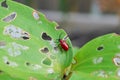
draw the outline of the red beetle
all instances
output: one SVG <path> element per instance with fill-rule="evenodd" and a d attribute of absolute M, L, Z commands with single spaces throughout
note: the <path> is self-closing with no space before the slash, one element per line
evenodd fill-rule
<path fill-rule="evenodd" d="M 69 47 L 65 40 L 59 39 L 60 44 L 63 50 L 64 49 L 66 51 L 68 51 Z"/>
<path fill-rule="evenodd" d="M 67 43 L 66 44 L 66 40 L 68 36 L 67 36 L 63 39 L 59 39 L 59 43 L 61 44 L 59 44 L 62 48 L 63 49 L 66 51 L 70 50 L 69 49 L 69 47 Z"/>

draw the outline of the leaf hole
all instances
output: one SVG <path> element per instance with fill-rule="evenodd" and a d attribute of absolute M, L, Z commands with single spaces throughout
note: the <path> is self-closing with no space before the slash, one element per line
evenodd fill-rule
<path fill-rule="evenodd" d="M 26 32 L 23 32 L 22 35 L 23 40 L 27 40 L 30 39 L 30 35 Z"/>
<path fill-rule="evenodd" d="M 2 7 L 7 8 L 8 8 L 7 2 L 8 1 L 4 0 L 1 4 Z"/>
<path fill-rule="evenodd" d="M 12 38 L 19 39 L 28 40 L 30 37 L 29 33 L 25 31 L 20 28 L 13 25 L 7 25 L 9 26 L 5 27 L 3 34 L 6 35 L 8 35 Z"/>
<path fill-rule="evenodd" d="M 4 22 L 10 22 L 14 20 L 15 20 L 15 19 L 17 15 L 17 14 L 18 13 L 14 12 L 4 18 L 3 19 Z"/>
<path fill-rule="evenodd" d="M 24 40 L 28 40 L 30 38 L 28 37 L 24 36 L 22 37 Z"/>
<path fill-rule="evenodd" d="M 52 62 L 51 61 L 49 58 L 45 58 L 42 63 L 45 65 L 50 66 Z"/>
<path fill-rule="evenodd" d="M 49 51 L 50 50 L 46 47 L 40 50 L 42 51 L 40 52 L 44 53 L 48 53 Z"/>
<path fill-rule="evenodd" d="M 101 51 L 105 48 L 103 46 L 99 46 L 97 49 L 99 51 Z"/>
<path fill-rule="evenodd" d="M 115 66 L 120 66 L 120 57 L 117 57 L 117 56 L 113 58 L 113 63 L 114 61 Z"/>
<path fill-rule="evenodd" d="M 29 63 L 31 62 L 29 62 L 24 63 L 28 66 L 32 65 Z"/>
<path fill-rule="evenodd" d="M 52 40 L 52 38 L 51 37 L 47 35 L 48 34 L 44 32 L 43 34 L 42 32 L 42 39 L 47 40 Z"/>
<path fill-rule="evenodd" d="M 37 11 L 33 11 L 32 16 L 33 14 L 34 19 L 39 20 L 40 17 L 38 12 Z"/>
<path fill-rule="evenodd" d="M 9 65 L 10 63 L 11 62 L 7 61 L 6 64 Z"/>

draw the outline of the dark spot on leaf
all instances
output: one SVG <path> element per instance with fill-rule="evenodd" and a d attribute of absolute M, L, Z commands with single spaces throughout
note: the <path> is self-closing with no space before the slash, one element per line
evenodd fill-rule
<path fill-rule="evenodd" d="M 25 40 L 29 39 L 29 37 L 23 36 L 22 38 Z"/>
<path fill-rule="evenodd" d="M 8 8 L 8 6 L 6 2 L 6 0 L 4 0 L 1 4 L 2 7 L 7 8 Z"/>
<path fill-rule="evenodd" d="M 62 80 L 66 80 L 67 76 L 67 75 L 64 74 Z"/>
<path fill-rule="evenodd" d="M 100 46 L 96 49 L 100 51 L 104 49 L 104 47 L 102 46 Z"/>
<path fill-rule="evenodd" d="M 42 39 L 47 40 L 52 40 L 52 38 L 45 33 L 42 33 Z"/>
<path fill-rule="evenodd" d="M 30 35 L 26 32 L 22 33 L 22 37 L 25 41 L 26 40 L 30 39 Z"/>
<path fill-rule="evenodd" d="M 29 66 L 31 65 L 30 62 L 26 62 L 26 65 Z"/>
<path fill-rule="evenodd" d="M 9 22 L 13 21 L 16 17 L 17 13 L 16 15 L 16 12 L 14 12 L 12 13 L 3 19 L 4 22 Z"/>
<path fill-rule="evenodd" d="M 4 72 L 0 70 L 0 74 L 2 74 Z"/>
<path fill-rule="evenodd" d="M 7 61 L 6 64 L 9 65 L 10 63 L 11 62 Z"/>
<path fill-rule="evenodd" d="M 30 35 L 26 32 L 24 32 L 25 35 Z"/>
<path fill-rule="evenodd" d="M 48 53 L 49 51 L 47 47 L 44 48 L 40 50 L 42 51 L 40 52 L 44 53 Z"/>
<path fill-rule="evenodd" d="M 42 63 L 45 65 L 50 66 L 52 62 L 51 61 L 49 58 L 45 58 Z"/>
<path fill-rule="evenodd" d="M 62 80 L 70 80 L 68 79 L 72 76 L 72 72 L 67 73 L 69 74 L 64 74 L 62 78 Z"/>

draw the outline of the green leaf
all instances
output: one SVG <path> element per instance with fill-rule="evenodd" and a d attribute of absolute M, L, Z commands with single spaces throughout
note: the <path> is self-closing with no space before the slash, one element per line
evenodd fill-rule
<path fill-rule="evenodd" d="M 1 61 L 0 65 L 0 69 L 5 72 L 9 74 L 9 75 L 13 75 L 19 78 L 27 80 L 31 78 L 31 77 L 34 79 L 48 80 L 53 79 L 60 79 L 64 74 L 65 69 L 71 64 L 73 55 L 71 42 L 70 42 L 69 38 L 66 38 L 66 42 L 69 47 L 68 51 L 66 51 L 62 48 L 60 44 L 59 39 L 63 39 L 68 35 L 61 29 L 57 29 L 58 25 L 56 22 L 47 20 L 44 14 L 41 13 L 29 7 L 10 0 L 4 1 L 6 0 L 0 0 L 0 5 L 1 3 L 0 10 L 0 61 Z"/>
<path fill-rule="evenodd" d="M 111 77 L 101 78 L 101 76 L 100 78 L 101 74 L 99 75 L 99 73 L 96 75 L 98 75 L 100 76 L 99 77 L 96 77 L 91 75 L 93 74 L 90 75 L 89 73 L 79 72 L 81 71 L 76 71 L 72 73 L 72 75 L 69 80 L 120 80 L 115 77 Z"/>
<path fill-rule="evenodd" d="M 73 58 L 79 50 L 79 48 L 77 47 L 73 47 Z"/>
<path fill-rule="evenodd" d="M 3 72 L 0 72 L 0 79 L 3 80 L 21 80 L 23 79 L 14 78 L 11 76 Z"/>
<path fill-rule="evenodd" d="M 119 80 L 120 78 L 120 36 L 114 33 L 110 33 L 112 34 L 108 34 L 97 38 L 92 40 L 82 47 L 76 55 L 75 58 L 76 63 L 74 64 L 73 64 L 72 68 L 73 74 L 70 80 Z"/>

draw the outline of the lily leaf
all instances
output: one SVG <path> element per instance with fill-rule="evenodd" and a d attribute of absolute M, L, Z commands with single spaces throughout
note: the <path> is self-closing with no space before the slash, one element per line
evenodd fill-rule
<path fill-rule="evenodd" d="M 65 70 L 71 63 L 73 55 L 71 42 L 70 41 L 68 37 L 65 37 L 68 35 L 61 29 L 57 29 L 58 25 L 57 23 L 53 21 L 48 21 L 50 20 L 46 19 L 45 15 L 29 7 L 19 3 L 15 2 L 11 0 L 0 0 L 0 47 L 0 69 L 9 75 L 12 75 L 18 78 L 24 79 L 26 80 L 30 79 L 31 80 L 31 78 L 37 80 L 41 79 L 42 80 L 46 80 L 55 79 L 59 80 L 64 74 Z M 65 40 L 65 43 L 69 46 L 67 51 L 60 45 L 60 41 L 58 40 Z"/>
<path fill-rule="evenodd" d="M 23 79 L 14 78 L 11 76 L 3 72 L 0 72 L 0 79 L 5 80 L 21 80 Z"/>
<path fill-rule="evenodd" d="M 97 38 L 92 40 L 92 41 L 89 42 L 80 49 L 76 55 L 75 58 L 76 64 L 75 62 L 72 66 L 72 70 L 73 74 L 70 80 L 119 80 L 120 78 L 120 36 L 118 34 L 112 33 L 110 34 L 108 34 Z"/>

